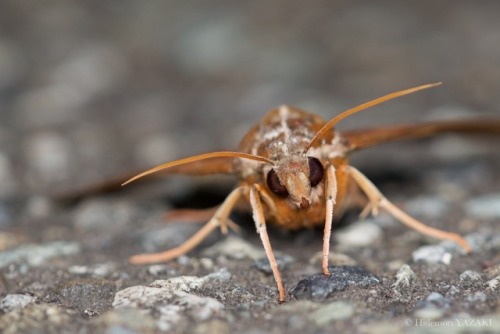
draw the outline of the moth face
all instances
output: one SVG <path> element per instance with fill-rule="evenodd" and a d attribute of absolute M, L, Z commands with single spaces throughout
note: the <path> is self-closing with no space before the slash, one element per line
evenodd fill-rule
<path fill-rule="evenodd" d="M 267 172 L 266 182 L 268 187 L 271 192 L 280 197 L 288 199 L 299 208 L 308 208 L 311 203 L 311 195 L 312 189 L 318 185 L 323 180 L 324 169 L 322 163 L 316 158 L 303 156 L 299 157 L 295 156 L 285 160 L 280 163 Z"/>

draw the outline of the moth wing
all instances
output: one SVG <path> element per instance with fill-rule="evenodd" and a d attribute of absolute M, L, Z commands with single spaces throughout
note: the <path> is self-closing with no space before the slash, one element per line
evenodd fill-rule
<path fill-rule="evenodd" d="M 347 141 L 347 146 L 349 151 L 353 151 L 369 147 L 383 143 L 399 140 L 425 138 L 445 133 L 471 134 L 476 135 L 500 135 L 500 120 L 459 120 L 457 121 L 442 121 L 425 123 L 413 125 L 397 125 L 385 127 L 345 131 L 341 134 Z"/>
<path fill-rule="evenodd" d="M 60 190 L 56 190 L 51 194 L 51 198 L 61 201 L 73 202 L 81 198 L 93 195 L 112 192 L 120 189 L 125 180 L 130 180 L 143 171 L 136 172 L 119 174 L 106 179 L 68 190 L 64 189 Z M 164 177 L 168 174 L 180 174 L 194 176 L 199 176 L 213 174 L 231 174 L 234 170 L 233 164 L 234 158 L 228 157 L 215 157 L 199 161 L 195 161 L 180 165 L 173 166 L 165 170 L 161 170 L 150 177 L 155 178 Z"/>

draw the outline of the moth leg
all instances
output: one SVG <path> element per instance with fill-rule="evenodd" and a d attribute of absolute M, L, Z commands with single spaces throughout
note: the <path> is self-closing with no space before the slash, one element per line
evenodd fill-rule
<path fill-rule="evenodd" d="M 264 247 L 265 252 L 271 266 L 275 280 L 277 284 L 279 295 L 279 302 L 281 303 L 285 301 L 285 291 L 281 276 L 278 267 L 270 242 L 267 231 L 263 208 L 262 205 L 259 192 L 255 187 L 250 187 L 250 202 L 252 209 L 253 217 L 256 227 L 258 235 L 259 234 Z"/>
<path fill-rule="evenodd" d="M 472 252 L 472 248 L 464 238 L 457 234 L 430 227 L 410 216 L 397 207 L 386 198 L 366 176 L 352 166 L 346 166 L 347 171 L 350 175 L 360 187 L 369 199 L 369 203 L 362 212 L 363 215 L 367 215 L 371 211 L 375 216 L 378 212 L 378 209 L 383 209 L 389 213 L 402 223 L 423 234 L 440 239 L 452 240 L 462 247 L 466 253 Z"/>
<path fill-rule="evenodd" d="M 325 222 L 323 241 L 323 247 L 322 254 L 323 252 L 322 265 L 323 275 L 327 276 L 331 275 L 328 268 L 328 259 L 330 247 L 331 232 L 333 220 L 333 216 L 335 201 L 337 193 L 337 182 L 335 172 L 335 167 L 331 164 L 326 171 L 325 194 L 326 201 L 325 206 L 326 207 Z"/>
<path fill-rule="evenodd" d="M 220 205 L 214 207 L 205 209 L 178 209 L 169 211 L 162 217 L 168 222 L 174 221 L 178 222 L 199 223 L 208 221 L 214 216 L 220 206 Z M 221 223 L 220 227 L 223 234 L 228 234 L 228 227 L 236 232 L 240 231 L 240 227 L 229 218 L 227 218 L 225 222 Z"/>
<path fill-rule="evenodd" d="M 168 222 L 174 221 L 183 222 L 201 222 L 210 220 L 210 218 L 214 216 L 216 212 L 220 205 L 213 207 L 205 209 L 178 209 L 170 210 L 164 214 L 163 218 Z"/>
<path fill-rule="evenodd" d="M 142 254 L 133 256 L 128 260 L 135 264 L 143 264 L 168 261 L 180 256 L 190 251 L 198 245 L 212 232 L 217 228 L 225 223 L 231 211 L 240 198 L 244 187 L 238 187 L 231 192 L 217 210 L 212 218 L 196 233 L 182 244 L 172 249 L 163 252 Z"/>

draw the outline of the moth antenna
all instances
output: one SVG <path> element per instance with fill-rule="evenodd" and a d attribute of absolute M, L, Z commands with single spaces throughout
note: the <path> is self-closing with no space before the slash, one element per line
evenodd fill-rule
<path fill-rule="evenodd" d="M 193 156 L 169 162 L 160 165 L 152 168 L 141 173 L 131 178 L 122 184 L 123 186 L 145 176 L 165 169 L 202 160 L 213 158 L 230 157 L 247 159 L 256 161 L 269 163 L 273 163 L 272 161 L 264 157 L 240 152 L 224 151 L 219 152 L 212 152 Z"/>
<path fill-rule="evenodd" d="M 391 93 L 367 102 L 347 110 L 336 116 L 324 125 L 315 135 L 311 140 L 303 152 L 305 153 L 330 129 L 336 124 L 343 119 L 349 116 L 358 112 L 372 107 L 390 100 L 422 90 L 441 85 L 441 81 L 436 83 L 427 84 Z"/>

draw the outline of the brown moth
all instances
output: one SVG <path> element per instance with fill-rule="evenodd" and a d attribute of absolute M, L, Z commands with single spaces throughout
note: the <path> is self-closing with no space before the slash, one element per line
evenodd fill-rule
<path fill-rule="evenodd" d="M 429 227 L 402 211 L 387 199 L 368 178 L 355 168 L 349 165 L 348 156 L 353 151 L 381 143 L 399 139 L 420 138 L 446 132 L 477 133 L 500 133 L 500 121 L 454 121 L 436 122 L 414 125 L 403 125 L 342 133 L 336 132 L 332 127 L 341 120 L 362 110 L 395 98 L 439 85 L 435 83 L 416 87 L 389 94 L 345 111 L 328 122 L 316 115 L 285 105 L 271 111 L 243 137 L 237 152 L 225 151 L 202 154 L 166 163 L 141 173 L 126 181 L 124 185 L 147 175 L 166 169 L 170 172 L 197 175 L 217 173 L 228 173 L 236 176 L 239 184 L 216 209 L 198 212 L 187 210 L 176 213 L 183 218 L 197 220 L 209 220 L 198 232 L 178 247 L 163 252 L 137 255 L 130 258 L 131 263 L 142 264 L 169 261 L 192 250 L 213 231 L 219 227 L 224 233 L 229 229 L 238 227 L 227 218 L 235 206 L 246 207 L 251 210 L 257 231 L 260 236 L 277 284 L 280 302 L 285 301 L 285 290 L 266 228 L 267 221 L 285 229 L 297 229 L 323 225 L 324 229 L 322 252 L 322 273 L 329 276 L 328 261 L 332 223 L 334 217 L 339 217 L 353 204 L 349 202 L 350 189 L 357 186 L 366 196 L 366 205 L 361 215 L 376 214 L 381 210 L 387 212 L 399 221 L 423 234 L 440 239 L 452 240 L 462 247 L 465 252 L 471 252 L 471 246 L 460 235 Z"/>

